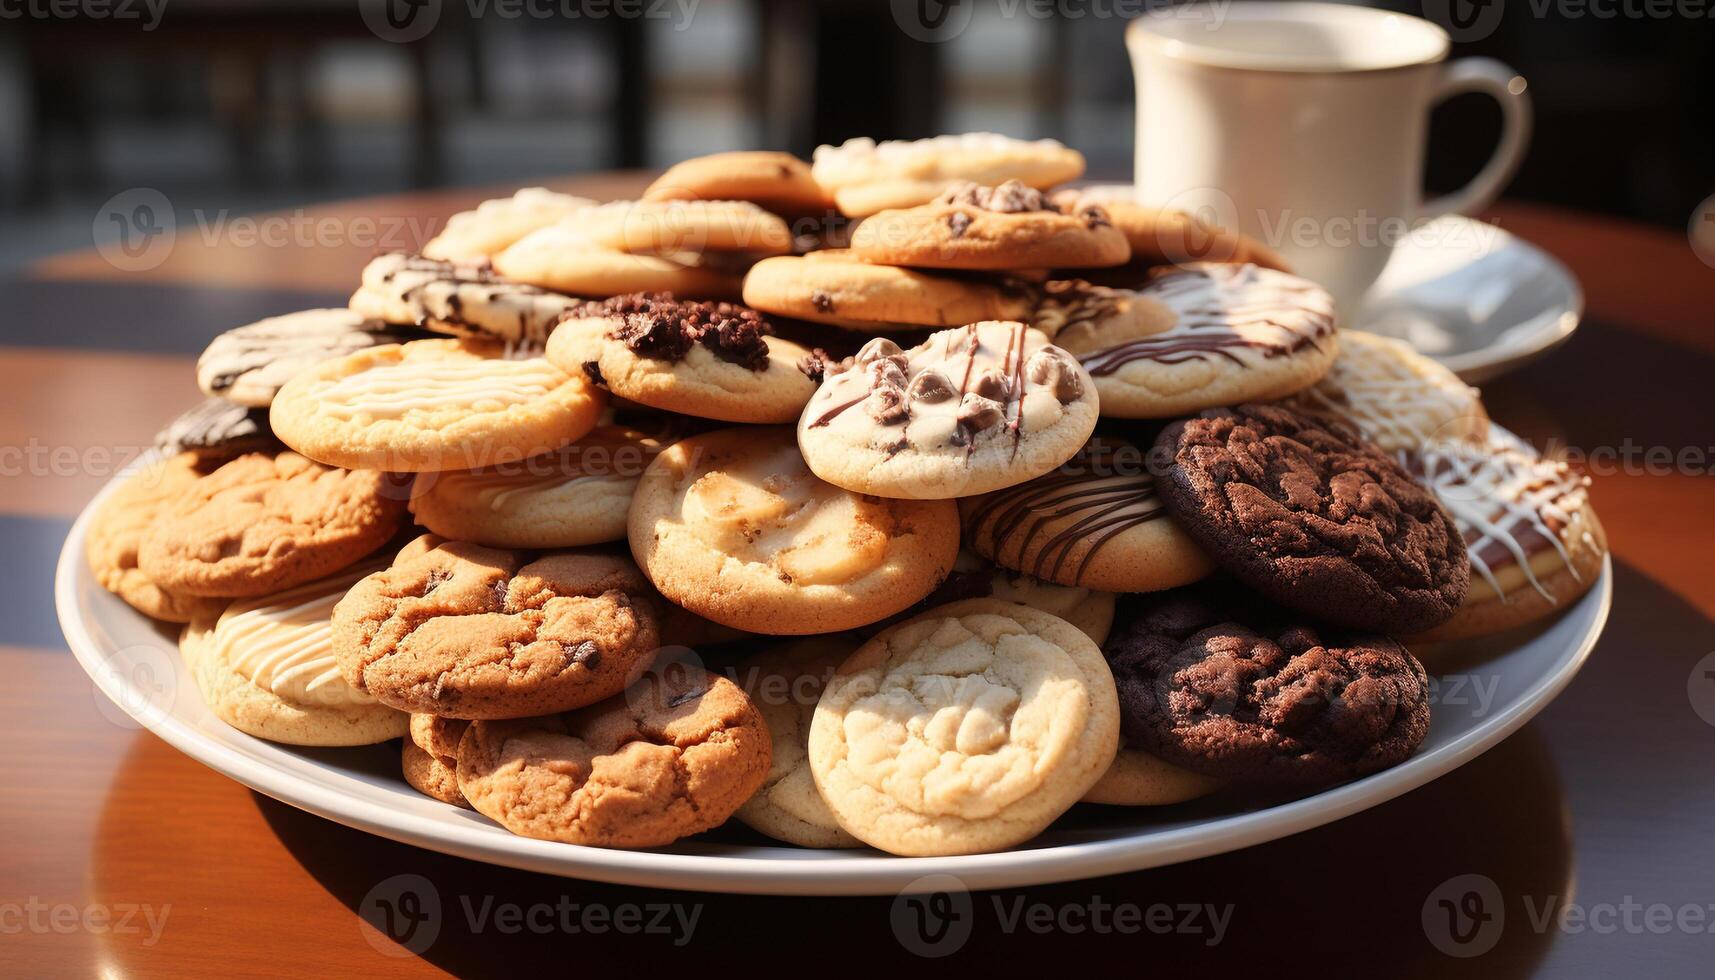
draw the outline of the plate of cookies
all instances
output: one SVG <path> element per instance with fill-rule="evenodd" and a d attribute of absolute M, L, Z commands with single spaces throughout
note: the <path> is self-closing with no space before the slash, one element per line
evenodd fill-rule
<path fill-rule="evenodd" d="M 288 312 L 214 337 L 196 367 L 204 401 L 163 429 L 159 447 L 108 485 L 73 526 L 56 571 L 58 613 L 71 650 L 108 700 L 181 751 L 263 794 L 369 833 L 476 860 L 591 880 L 732 892 L 848 894 L 1017 886 L 1135 870 L 1241 848 L 1342 818 L 1438 778 L 1518 729 L 1570 682 L 1601 634 L 1611 597 L 1607 545 L 1582 476 L 1490 422 L 1477 391 L 1403 342 L 1337 327 L 1331 299 L 1260 244 L 1184 215 L 1068 192 L 1083 159 L 1062 144 L 972 133 L 899 144 L 854 140 L 803 161 L 783 153 L 716 154 L 672 167 L 636 201 L 594 202 L 533 187 L 452 217 L 419 254 L 385 253 L 354 274 L 348 307 Z M 1197 262 L 1162 242 L 1197 239 Z"/>

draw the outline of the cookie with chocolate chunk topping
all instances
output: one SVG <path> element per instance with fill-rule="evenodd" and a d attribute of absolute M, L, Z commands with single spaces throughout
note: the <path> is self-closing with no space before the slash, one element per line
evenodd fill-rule
<path fill-rule="evenodd" d="M 658 409 L 724 421 L 764 423 L 792 421 L 816 387 L 804 366 L 812 353 L 800 345 L 773 335 L 772 325 L 757 311 L 732 303 L 682 301 L 667 293 L 637 293 L 582 305 L 569 312 L 549 339 L 547 357 L 568 372 L 582 372 L 620 396 Z"/>
<path fill-rule="evenodd" d="M 1070 268 L 1116 266 L 1130 259 L 1130 246 L 1100 205 L 1079 200 L 1058 205 L 1040 191 L 1015 180 L 992 187 L 967 182 L 950 187 L 930 203 L 911 208 L 885 211 L 868 218 L 852 233 L 851 250 L 857 258 L 876 263 L 913 267 L 976 270 L 1001 270 L 1052 267 Z"/>

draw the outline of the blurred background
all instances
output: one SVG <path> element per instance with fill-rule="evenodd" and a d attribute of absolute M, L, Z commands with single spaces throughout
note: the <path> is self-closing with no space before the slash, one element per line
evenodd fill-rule
<path fill-rule="evenodd" d="M 1122 37 L 1126 18 L 1167 0 L 367 0 L 0 0 L 0 269 L 17 269 L 37 256 L 91 244 L 90 216 L 109 196 L 131 187 L 157 188 L 181 206 L 239 214 L 414 187 L 508 183 L 596 169 L 650 167 L 721 148 L 782 147 L 801 152 L 852 136 L 910 137 L 977 129 L 1059 138 L 1087 153 L 1094 179 L 1130 179 L 1133 84 Z M 1537 109 L 1537 135 L 1510 195 L 1683 228 L 1694 207 L 1715 188 L 1715 132 L 1708 94 L 1715 90 L 1715 2 L 1680 0 L 1425 0 L 1372 4 L 1430 17 L 1454 32 L 1456 53 L 1503 58 L 1528 78 Z M 1492 148 L 1499 113 L 1488 99 L 1467 96 L 1438 110 L 1431 135 L 1430 190 L 1463 184 Z M 917 41 L 902 21 L 966 24 L 944 43 Z"/>

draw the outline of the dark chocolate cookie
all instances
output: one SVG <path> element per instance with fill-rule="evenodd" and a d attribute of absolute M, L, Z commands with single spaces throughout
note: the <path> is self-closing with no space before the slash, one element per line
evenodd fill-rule
<path fill-rule="evenodd" d="M 1105 644 L 1104 653 L 1115 676 L 1126 743 L 1191 770 L 1242 782 L 1305 787 L 1332 784 L 1391 767 L 1411 756 L 1429 727 L 1428 682 L 1423 666 L 1391 637 L 1311 627 L 1284 610 L 1214 587 L 1195 587 L 1139 598 Z"/>
<path fill-rule="evenodd" d="M 1158 472 L 1158 492 L 1174 519 L 1228 572 L 1274 601 L 1336 625 L 1393 633 L 1420 633 L 1449 619 L 1462 603 L 1469 582 L 1469 565 L 1456 524 L 1434 495 L 1411 479 L 1398 463 L 1345 426 L 1273 405 L 1247 404 L 1227 409 L 1213 409 L 1167 426 L 1157 440 L 1152 461 Z"/>

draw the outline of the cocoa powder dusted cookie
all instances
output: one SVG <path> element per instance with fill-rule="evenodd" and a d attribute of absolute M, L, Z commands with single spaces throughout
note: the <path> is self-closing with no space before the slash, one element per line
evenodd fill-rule
<path fill-rule="evenodd" d="M 204 393 L 252 408 L 267 408 L 282 385 L 298 373 L 317 364 L 375 346 L 419 339 L 427 335 L 414 329 L 396 327 L 348 309 L 314 309 L 266 319 L 222 333 L 211 342 L 197 361 L 197 381 Z"/>
<path fill-rule="evenodd" d="M 1313 386 L 1292 397 L 1288 404 L 1303 411 L 1333 416 L 1358 429 L 1363 436 L 1388 452 L 1411 451 L 1434 443 L 1464 441 L 1482 444 L 1487 434 L 1489 422 L 1477 390 L 1461 381 L 1451 370 L 1419 353 L 1406 342 L 1356 330 L 1343 330 L 1340 335 L 1340 351 L 1326 375 Z"/>
<path fill-rule="evenodd" d="M 1005 849 L 1033 838 L 1086 793 L 1110 766 L 1118 744 L 1119 712 L 1111 676 L 1096 645 L 1080 631 L 1056 617 L 1012 603 L 980 598 L 941 607 L 886 630 L 854 653 L 827 684 L 814 714 L 809 740 L 810 763 L 817 786 L 841 826 L 852 835 L 889 853 L 918 856 L 978 853 Z"/>
<path fill-rule="evenodd" d="M 621 397 L 662 410 L 730 422 L 777 423 L 794 421 L 817 386 L 804 369 L 812 351 L 772 334 L 773 326 L 756 311 L 729 303 L 681 301 L 660 293 L 629 295 L 580 307 L 568 315 L 550 338 L 547 358 L 569 373 L 584 373 Z"/>
<path fill-rule="evenodd" d="M 806 466 L 787 427 L 730 429 L 684 439 L 660 453 L 642 477 L 631 508 L 629 538 L 633 555 L 657 588 L 671 601 L 717 623 L 762 634 L 803 634 L 833 632 L 871 623 L 909 607 L 929 593 L 951 569 L 958 547 L 957 510 L 950 501 L 902 501 L 859 495 L 819 480 Z"/>
<path fill-rule="evenodd" d="M 568 221 L 532 232 L 493 257 L 494 269 L 506 278 L 566 294 L 590 297 L 608 297 L 640 292 L 669 292 L 681 297 L 703 299 L 737 299 L 741 291 L 743 270 L 716 263 L 705 263 L 692 253 L 676 252 L 669 255 L 630 253 L 603 245 L 587 237 L 576 217 Z"/>
<path fill-rule="evenodd" d="M 405 517 L 407 490 L 400 478 L 382 472 L 338 470 L 290 452 L 240 456 L 195 481 L 164 503 L 138 547 L 138 569 L 161 588 L 176 594 L 224 597 L 264 596 L 335 573 L 377 550 L 395 534 Z"/>
<path fill-rule="evenodd" d="M 1532 622 L 1565 609 L 1597 581 L 1608 551 L 1605 534 L 1588 497 L 1589 480 L 1559 460 L 1545 459 L 1509 432 L 1495 426 L 1485 444 L 1456 441 L 1437 443 L 1399 456 L 1408 471 L 1430 488 L 1451 513 L 1462 535 L 1473 573 L 1470 588 L 1456 614 L 1448 622 L 1409 638 L 1414 641 L 1454 640 L 1490 634 Z"/>
<path fill-rule="evenodd" d="M 1053 140 L 1024 141 L 992 133 L 969 133 L 909 141 L 876 141 L 863 137 L 851 139 L 838 146 L 819 146 L 813 154 L 812 179 L 831 192 L 839 209 L 848 216 L 862 217 L 892 208 L 907 208 L 928 202 L 956 183 L 965 182 L 993 185 L 1015 180 L 1037 189 L 1046 189 L 1082 176 L 1085 164 L 1083 155 Z"/>
<path fill-rule="evenodd" d="M 1074 455 L 1096 425 L 1097 404 L 1088 377 L 1072 357 L 1023 324 L 991 321 L 936 333 L 908 352 L 882 337 L 869 341 L 850 364 L 829 373 L 805 409 L 798 426 L 799 444 L 811 469 L 824 480 L 857 492 L 909 499 L 953 499 L 1014 485 L 1048 472 Z"/>
<path fill-rule="evenodd" d="M 1154 461 L 1166 469 L 1158 478 L 1158 491 L 1172 516 L 1222 568 L 1274 601 L 1335 625 L 1393 633 L 1422 632 L 1450 619 L 1466 595 L 1470 571 L 1459 529 L 1446 509 L 1395 461 L 1339 422 L 1317 419 L 1280 406 L 1249 404 L 1209 411 L 1166 427 L 1157 439 Z"/>
<path fill-rule="evenodd" d="M 1141 449 L 1116 439 L 1096 437 L 1056 470 L 1021 485 L 959 500 L 967 547 L 1005 567 L 1062 586 L 1125 592 L 1149 592 L 1187 584 L 1207 576 L 1215 567 L 1199 546 L 1173 521 L 1157 493 L 1155 480 Z"/>
<path fill-rule="evenodd" d="M 1040 191 L 1015 180 L 992 187 L 960 182 L 925 204 L 906 209 L 883 211 L 867 218 L 853 230 L 850 249 L 858 259 L 882 264 L 941 269 L 1000 270 L 1057 267 L 1079 268 L 1121 265 L 1131 256 L 1128 244 L 1099 205 L 1080 202 L 1062 210 Z"/>
<path fill-rule="evenodd" d="M 138 553 L 143 539 L 154 527 L 158 518 L 175 497 L 219 466 L 219 460 L 194 453 L 184 453 L 138 465 L 91 515 L 86 535 L 86 559 L 97 583 L 145 615 L 168 622 L 183 623 L 217 616 L 227 600 L 172 592 L 162 588 L 138 567 Z"/>
<path fill-rule="evenodd" d="M 1143 205 L 1131 197 L 1131 188 L 1098 188 L 1068 189 L 1057 191 L 1052 198 L 1057 205 L 1069 209 L 1090 205 L 1103 207 L 1116 229 L 1126 238 L 1132 254 L 1130 266 L 1181 265 L 1200 262 L 1252 264 L 1284 272 L 1292 271 L 1284 258 L 1266 244 L 1249 236 L 1214 225 L 1186 212 Z"/>
<path fill-rule="evenodd" d="M 1015 283 L 972 276 L 941 275 L 860 261 L 847 249 L 827 249 L 800 256 L 783 256 L 761 260 L 746 273 L 743 289 L 745 302 L 758 310 L 865 332 L 954 327 L 986 320 L 1018 320 L 1028 315 L 1034 301 L 1029 291 Z"/>
<path fill-rule="evenodd" d="M 625 539 L 630 502 L 641 473 L 672 438 L 616 424 L 600 425 L 578 441 L 547 455 L 481 469 L 419 474 L 414 482 L 410 507 L 419 524 L 447 538 L 490 546 L 542 549 L 575 547 Z"/>
<path fill-rule="evenodd" d="M 484 201 L 474 210 L 453 215 L 439 234 L 423 245 L 422 254 L 428 258 L 456 262 L 475 262 L 488 259 L 531 232 L 558 222 L 596 204 L 594 200 L 555 192 L 539 187 L 519 189 L 512 197 Z"/>
<path fill-rule="evenodd" d="M 334 606 L 359 579 L 383 566 L 367 561 L 362 567 L 261 597 L 235 601 L 215 617 L 193 621 L 181 635 L 181 650 L 207 706 L 223 721 L 246 734 L 284 744 L 323 746 L 368 745 L 397 738 L 406 732 L 407 716 L 352 688 L 342 676 L 331 648 L 331 616 Z"/>
<path fill-rule="evenodd" d="M 783 220 L 752 203 L 741 200 L 648 200 L 640 201 L 611 201 L 579 214 L 575 222 L 579 233 L 599 246 L 625 252 L 662 254 L 685 251 L 694 253 L 735 252 L 754 257 L 785 254 L 792 250 L 792 234 Z"/>
<path fill-rule="evenodd" d="M 499 277 L 487 262 L 455 263 L 397 252 L 378 256 L 364 268 L 361 285 L 348 302 L 351 310 L 363 316 L 390 323 L 416 326 L 440 333 L 478 337 L 518 344 L 541 345 L 561 315 L 583 300 Z"/>
<path fill-rule="evenodd" d="M 816 788 L 808 757 L 808 736 L 822 689 L 860 642 L 847 633 L 804 638 L 760 651 L 736 665 L 734 676 L 760 713 L 771 736 L 772 763 L 759 790 L 734 814 L 740 821 L 773 838 L 806 847 L 843 848 L 863 846 L 861 841 L 842 830 Z"/>
<path fill-rule="evenodd" d="M 651 664 L 658 647 L 657 617 L 652 593 L 631 563 L 613 556 L 564 552 L 541 555 L 451 541 L 361 580 L 334 610 L 334 650 L 345 677 L 354 687 L 399 710 L 465 719 L 517 717 L 581 707 L 617 693 Z"/>
<path fill-rule="evenodd" d="M 323 364 L 301 374 L 283 387 L 269 413 L 275 433 L 297 451 L 324 462 L 351 468 L 417 472 L 468 469 L 519 461 L 550 452 L 578 439 L 594 427 L 606 396 L 580 372 L 568 374 L 541 356 L 511 355 L 497 342 L 439 339 L 377 348 Z"/>
<path fill-rule="evenodd" d="M 1164 330 L 1153 320 L 1109 321 L 1104 329 L 1065 333 L 1055 341 L 1077 356 L 1095 380 L 1104 416 L 1123 418 L 1164 418 L 1243 401 L 1277 399 L 1311 386 L 1325 374 L 1339 350 L 1331 297 L 1310 281 L 1254 265 L 1201 264 L 1157 269 L 1137 292 L 1172 313 L 1173 323 Z"/>
<path fill-rule="evenodd" d="M 1123 731 L 1127 744 L 1194 772 L 1241 782 L 1308 788 L 1349 780 L 1396 765 L 1412 755 L 1427 733 L 1430 718 L 1428 680 L 1422 665 L 1394 640 L 1379 634 L 1352 633 L 1318 627 L 1230 589 L 1198 588 L 1139 598 L 1103 648 L 1119 693 Z"/>
<path fill-rule="evenodd" d="M 790 217 L 824 214 L 833 204 L 827 193 L 814 179 L 809 164 L 788 153 L 773 151 L 734 151 L 710 154 L 682 161 L 670 167 L 642 194 L 645 201 L 685 200 L 731 200 L 752 202 L 773 213 Z"/>
<path fill-rule="evenodd" d="M 599 847 L 655 847 L 720 825 L 757 791 L 770 769 L 770 734 L 760 715 L 734 681 L 676 662 L 646 676 L 624 694 L 574 712 L 532 718 L 474 722 L 461 741 L 456 770 L 459 787 L 474 808 L 519 836 Z"/>

